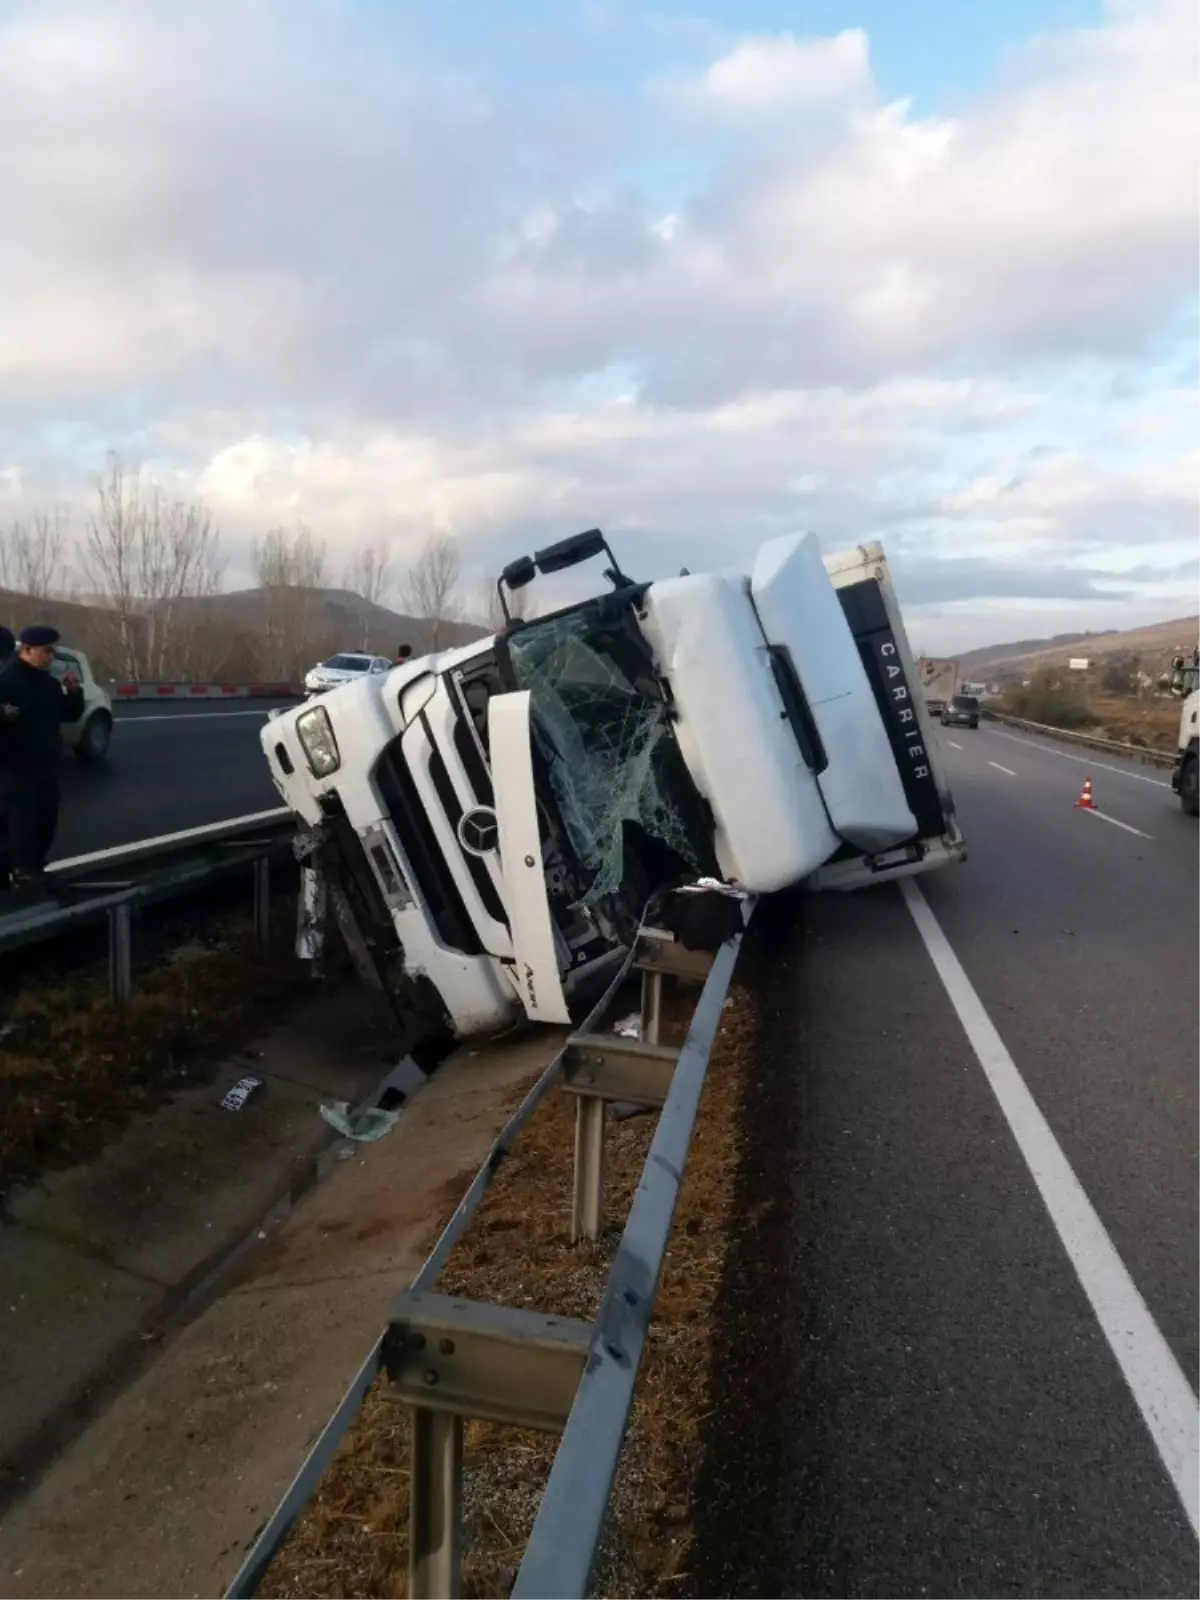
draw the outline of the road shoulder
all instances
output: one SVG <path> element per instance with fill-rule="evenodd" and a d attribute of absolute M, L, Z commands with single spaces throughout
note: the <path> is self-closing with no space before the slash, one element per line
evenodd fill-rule
<path fill-rule="evenodd" d="M 483 1155 L 515 1096 L 557 1046 L 555 1037 L 539 1036 L 492 1051 L 459 1051 L 409 1103 L 392 1133 L 374 1146 L 346 1146 L 350 1158 L 333 1164 L 326 1179 L 244 1256 L 221 1293 L 187 1324 L 163 1341 L 158 1357 L 94 1419 L 6 1518 L 0 1533 L 0 1594 L 25 1596 L 219 1594 L 382 1326 L 390 1299 L 416 1268 Z"/>

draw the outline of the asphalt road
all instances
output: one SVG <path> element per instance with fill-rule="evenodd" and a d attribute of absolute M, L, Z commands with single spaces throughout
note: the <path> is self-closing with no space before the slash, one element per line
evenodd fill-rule
<path fill-rule="evenodd" d="M 749 1112 L 754 1163 L 742 1203 L 748 1233 L 729 1287 L 708 1499 L 712 1531 L 699 1593 L 830 1595 L 1196 1595 L 1198 1549 L 1158 1443 L 1194 1429 L 1197 1368 L 1197 823 L 1183 816 L 1162 772 L 986 727 L 942 733 L 971 859 L 920 881 L 922 895 L 962 972 L 943 983 L 907 900 L 894 886 L 849 897 L 797 897 L 768 907 L 758 934 L 757 983 L 763 999 L 761 1074 Z M 1010 1066 L 1037 1106 L 1007 1116 L 989 1075 L 1003 1089 Z M 1102 818 L 1074 808 L 1088 771 Z M 1039 1110 L 1065 1161 L 1057 1167 L 1036 1127 Z"/>
<path fill-rule="evenodd" d="M 62 765 L 60 824 L 52 859 L 60 859 L 266 809 L 280 803 L 261 752 L 258 735 L 274 702 L 238 700 L 225 703 L 172 704 L 153 701 L 116 706 L 114 734 L 108 761 L 100 768 L 86 768 L 68 754 Z"/>

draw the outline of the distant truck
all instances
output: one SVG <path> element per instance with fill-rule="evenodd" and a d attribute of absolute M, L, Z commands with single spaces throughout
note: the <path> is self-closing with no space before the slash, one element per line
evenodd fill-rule
<path fill-rule="evenodd" d="M 920 657 L 917 664 L 919 687 L 926 708 L 932 716 L 940 716 L 959 688 L 959 663 L 955 660 L 940 658 Z"/>
<path fill-rule="evenodd" d="M 1178 794 L 1185 815 L 1200 816 L 1200 754 L 1198 750 L 1198 710 L 1200 706 L 1200 645 L 1192 652 L 1190 661 L 1182 655 L 1175 657 L 1172 664 L 1171 689 L 1183 701 L 1178 732 L 1176 757 L 1172 773 L 1171 787 Z"/>
<path fill-rule="evenodd" d="M 646 583 L 626 577 L 598 529 L 510 562 L 498 585 L 508 623 L 497 636 L 406 662 L 383 675 L 365 674 L 267 722 L 261 738 L 273 781 L 297 820 L 315 905 L 319 883 L 360 972 L 389 1002 L 407 1037 L 486 1034 L 519 1018 L 562 1024 L 571 1002 L 622 958 L 652 897 L 678 883 L 711 877 L 758 895 L 801 883 L 843 891 L 959 861 L 965 852 L 931 719 L 925 709 L 882 549 L 872 543 L 823 559 L 812 535 L 778 538 L 759 549 L 747 572 L 702 573 Z M 608 557 L 607 591 L 544 617 L 520 619 L 510 597 L 540 574 L 556 573 L 601 553 Z"/>

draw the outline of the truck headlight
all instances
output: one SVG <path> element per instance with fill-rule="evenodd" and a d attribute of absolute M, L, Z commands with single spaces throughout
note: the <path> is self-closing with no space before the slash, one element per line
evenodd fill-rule
<path fill-rule="evenodd" d="M 315 776 L 324 777 L 336 771 L 340 765 L 340 754 L 328 714 L 322 705 L 302 713 L 297 720 L 297 734 L 306 754 L 310 768 Z"/>

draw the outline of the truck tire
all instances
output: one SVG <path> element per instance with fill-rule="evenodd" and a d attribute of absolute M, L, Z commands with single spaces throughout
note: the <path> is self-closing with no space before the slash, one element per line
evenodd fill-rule
<path fill-rule="evenodd" d="M 1192 752 L 1185 760 L 1180 772 L 1179 785 L 1179 792 L 1182 809 L 1185 814 L 1191 816 L 1200 816 L 1200 767 L 1196 753 Z"/>
<path fill-rule="evenodd" d="M 78 760 L 85 765 L 100 765 L 106 760 L 111 740 L 112 720 L 107 712 L 99 711 L 85 723 L 74 752 Z"/>

